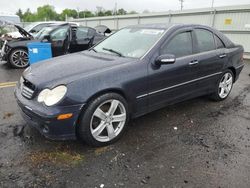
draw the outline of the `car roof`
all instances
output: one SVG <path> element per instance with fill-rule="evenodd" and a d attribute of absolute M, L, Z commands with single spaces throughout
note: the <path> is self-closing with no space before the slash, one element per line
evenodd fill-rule
<path fill-rule="evenodd" d="M 142 24 L 129 26 L 126 28 L 141 28 L 156 29 L 167 29 L 173 26 L 173 25 L 177 25 L 175 24 L 171 24 L 161 23 L 157 23 L 155 24 Z"/>
<path fill-rule="evenodd" d="M 125 27 L 128 28 L 137 28 L 154 29 L 162 29 L 167 30 L 171 28 L 171 29 L 175 30 L 183 28 L 194 27 L 196 27 L 206 29 L 214 33 L 215 34 L 223 41 L 227 48 L 233 47 L 234 45 L 234 43 L 226 36 L 222 33 L 216 29 L 212 27 L 207 26 L 198 24 L 191 24 L 173 23 L 169 24 L 165 23 L 157 23 L 153 24 L 142 24 Z"/>
<path fill-rule="evenodd" d="M 142 24 L 129 26 L 126 28 L 140 28 L 157 29 L 163 29 L 165 30 L 170 28 L 174 28 L 178 29 L 176 28 L 189 27 L 195 27 L 193 26 L 201 27 L 209 29 L 213 30 L 212 29 L 212 28 L 207 26 L 196 24 L 191 24 L 175 23 L 169 23 L 171 24 L 165 23 L 155 23 L 153 24 Z"/>
<path fill-rule="evenodd" d="M 68 26 L 66 25 L 78 27 L 76 24 L 72 23 L 51 23 L 53 24 L 49 24 L 45 27 L 55 27 Z"/>

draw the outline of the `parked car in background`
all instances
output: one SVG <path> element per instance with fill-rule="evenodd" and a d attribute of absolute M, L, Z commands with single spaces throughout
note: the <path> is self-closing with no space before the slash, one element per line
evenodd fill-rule
<path fill-rule="evenodd" d="M 134 118 L 175 103 L 203 95 L 210 95 L 214 100 L 219 101 L 225 100 L 229 95 L 244 65 L 243 58 L 243 47 L 232 42 L 220 32 L 210 27 L 199 25 L 187 25 L 179 24 L 173 25 L 153 24 L 151 25 L 140 25 L 127 27 L 118 31 L 87 51 L 56 58 L 41 63 L 35 64 L 25 70 L 15 91 L 15 95 L 24 117 L 28 123 L 34 126 L 45 136 L 52 139 L 69 139 L 79 137 L 90 145 L 101 146 L 113 143 L 120 138 L 130 118 Z"/>
<path fill-rule="evenodd" d="M 52 24 L 63 24 L 67 22 L 50 21 L 46 22 L 35 22 L 30 24 L 25 27 L 24 26 L 24 30 L 28 32 L 29 33 L 34 36 L 36 34 L 42 29 L 47 26 L 51 25 Z M 21 32 L 15 31 L 17 32 L 13 32 L 7 33 L 10 37 L 15 38 L 19 38 L 23 36 L 19 33 Z M 78 25 L 77 23 L 73 23 L 69 22 L 72 24 Z"/>
<path fill-rule="evenodd" d="M 71 23 L 71 24 L 68 23 L 64 24 L 51 24 L 45 27 L 41 30 L 34 36 L 19 26 L 16 26 L 20 34 L 24 37 L 13 40 L 5 43 L 2 49 L 2 59 L 7 61 L 12 67 L 17 68 L 24 68 L 29 66 L 28 51 L 27 44 L 33 42 L 47 42 L 51 43 L 52 49 L 52 53 L 53 57 L 75 52 L 81 51 L 85 50 L 89 48 L 93 45 L 105 38 L 104 34 L 97 33 L 95 29 L 93 28 L 81 26 Z"/>

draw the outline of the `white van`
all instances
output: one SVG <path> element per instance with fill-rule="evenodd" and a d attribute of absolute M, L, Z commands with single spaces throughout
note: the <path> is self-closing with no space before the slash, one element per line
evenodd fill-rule
<path fill-rule="evenodd" d="M 1 13 L 0 11 L 0 18 L 1 22 L 8 22 L 10 23 L 19 25 L 21 23 L 20 18 L 18 15 L 11 14 L 5 13 Z"/>

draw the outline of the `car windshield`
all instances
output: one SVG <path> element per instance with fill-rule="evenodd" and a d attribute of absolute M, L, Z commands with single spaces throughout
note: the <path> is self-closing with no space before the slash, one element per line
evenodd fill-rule
<path fill-rule="evenodd" d="M 39 40 L 41 40 L 45 37 L 44 36 L 49 34 L 54 28 L 55 27 L 46 27 L 42 29 L 36 34 L 35 35 L 34 37 Z"/>
<path fill-rule="evenodd" d="M 126 57 L 139 58 L 143 56 L 155 43 L 163 34 L 165 30 L 161 29 L 157 29 L 137 28 L 126 28 L 119 31 L 112 35 L 102 42 L 97 45 L 94 49 L 97 52 L 107 53 Z"/>

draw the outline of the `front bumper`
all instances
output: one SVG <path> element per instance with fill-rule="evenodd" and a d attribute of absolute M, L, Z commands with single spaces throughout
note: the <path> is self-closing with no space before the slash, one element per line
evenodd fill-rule
<path fill-rule="evenodd" d="M 76 126 L 78 118 L 82 108 L 83 108 L 84 104 L 73 105 L 65 106 L 55 106 L 50 108 L 48 107 L 42 106 L 42 104 L 38 104 L 33 100 L 28 100 L 22 96 L 19 89 L 15 89 L 15 94 L 17 102 L 21 110 L 21 113 L 25 121 L 30 125 L 34 127 L 43 135 L 47 138 L 54 140 L 63 140 L 76 139 Z M 66 114 L 69 113 L 73 113 L 73 116 L 71 118 L 63 120 L 57 120 L 57 116 L 61 114 Z"/>
<path fill-rule="evenodd" d="M 0 56 L 1 60 L 6 61 L 7 60 L 6 51 L 5 46 L 6 48 L 7 41 L 4 41 L 2 46 L 0 50 Z"/>
<path fill-rule="evenodd" d="M 2 53 L 1 49 L 0 51 L 0 59 L 3 61 L 7 61 L 7 57 L 5 53 Z"/>

